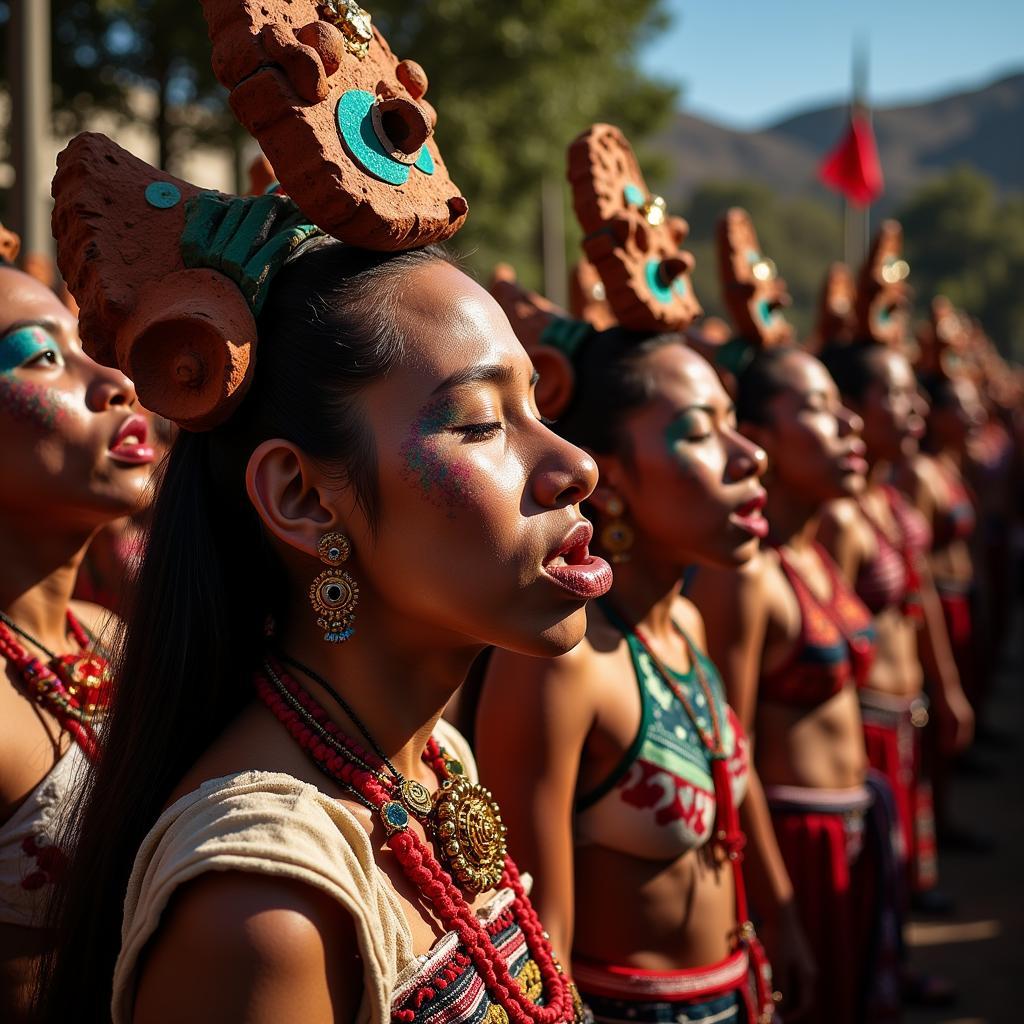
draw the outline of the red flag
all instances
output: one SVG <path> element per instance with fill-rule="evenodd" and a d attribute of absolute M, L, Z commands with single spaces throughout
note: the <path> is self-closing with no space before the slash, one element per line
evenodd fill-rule
<path fill-rule="evenodd" d="M 875 139 L 870 120 L 863 113 L 855 112 L 851 117 L 849 130 L 839 144 L 824 159 L 819 168 L 819 177 L 826 184 L 845 195 L 853 203 L 860 206 L 868 206 L 880 196 L 885 187 Z"/>

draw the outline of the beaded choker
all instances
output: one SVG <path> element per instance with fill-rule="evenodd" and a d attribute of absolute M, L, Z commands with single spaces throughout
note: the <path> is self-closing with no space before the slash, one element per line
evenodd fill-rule
<path fill-rule="evenodd" d="M 0 611 L 0 654 L 21 676 L 27 696 L 51 713 L 91 760 L 95 760 L 98 754 L 96 729 L 109 707 L 111 684 L 108 661 L 90 649 L 93 640 L 69 609 L 66 616 L 68 630 L 80 648 L 79 653 L 57 655 L 17 625 L 5 614 Z M 16 634 L 29 641 L 47 655 L 48 663 L 28 653 L 18 640 Z"/>
<path fill-rule="evenodd" d="M 254 679 L 258 696 L 319 768 L 380 818 L 388 835 L 388 843 L 406 876 L 429 903 L 447 930 L 457 933 L 492 998 L 515 1024 L 566 1024 L 583 1021 L 583 1009 L 575 989 L 556 961 L 546 935 L 525 892 L 516 865 L 505 852 L 504 829 L 491 795 L 463 775 L 462 766 L 431 738 L 421 756 L 436 774 L 441 787 L 432 798 L 422 785 L 430 804 L 386 761 L 341 732 L 321 705 L 276 662 L 269 658 Z M 513 911 L 542 977 L 544 1005 L 532 1001 L 514 977 L 453 877 L 471 894 L 500 885 L 514 892 Z M 410 825 L 410 812 L 426 826 L 451 872 L 445 870 L 428 845 Z M 493 875 L 492 860 L 501 864 L 493 883 L 486 884 Z M 365 736 L 366 730 L 350 710 L 346 711 Z"/>

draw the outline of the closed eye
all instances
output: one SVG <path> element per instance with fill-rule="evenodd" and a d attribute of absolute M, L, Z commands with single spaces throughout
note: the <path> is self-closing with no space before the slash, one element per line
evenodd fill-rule
<path fill-rule="evenodd" d="M 460 434 L 468 441 L 478 441 L 487 440 L 503 430 L 503 424 L 496 420 L 495 422 L 464 425 L 452 428 L 455 432 Z"/>

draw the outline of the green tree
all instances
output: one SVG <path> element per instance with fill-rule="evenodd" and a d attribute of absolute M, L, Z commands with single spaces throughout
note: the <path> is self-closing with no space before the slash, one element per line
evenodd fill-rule
<path fill-rule="evenodd" d="M 428 97 L 439 108 L 438 141 L 453 177 L 471 202 L 470 215 L 456 242 L 472 266 L 485 276 L 499 259 L 514 263 L 525 281 L 539 287 L 540 190 L 545 179 L 565 180 L 565 150 L 574 137 L 596 120 L 615 122 L 636 142 L 661 125 L 673 110 L 674 89 L 642 76 L 635 63 L 640 44 L 665 24 L 663 0 L 522 0 L 514 4 L 492 0 L 369 0 L 366 5 L 398 55 L 412 57 L 423 65 L 431 81 Z M 566 188 L 567 245 L 571 255 L 580 251 Z"/>
<path fill-rule="evenodd" d="M 1021 359 L 1024 355 L 1024 291 L 1019 283 L 1024 279 L 1024 194 L 1000 199 L 990 179 L 970 166 L 961 166 L 925 185 L 896 213 L 904 228 L 905 246 L 920 315 L 925 315 L 932 296 L 940 293 L 978 318 L 1005 354 Z"/>

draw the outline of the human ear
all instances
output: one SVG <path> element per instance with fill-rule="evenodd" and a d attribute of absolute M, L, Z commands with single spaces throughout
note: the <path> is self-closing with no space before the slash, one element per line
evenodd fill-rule
<path fill-rule="evenodd" d="M 336 511 L 329 502 L 332 495 L 325 487 L 322 469 L 297 446 L 281 439 L 263 441 L 250 455 L 246 469 L 246 488 L 248 496 L 267 530 L 283 544 L 316 558 L 318 543 L 323 534 L 335 530 L 345 531 Z"/>

